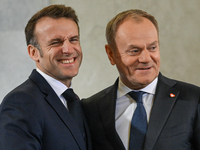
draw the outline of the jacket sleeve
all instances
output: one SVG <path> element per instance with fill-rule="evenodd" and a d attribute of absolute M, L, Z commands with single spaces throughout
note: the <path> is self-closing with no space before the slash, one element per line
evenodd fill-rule
<path fill-rule="evenodd" d="M 194 131 L 193 130 L 194 133 L 193 140 L 194 144 L 193 142 L 194 148 L 196 150 L 200 150 L 200 99 L 199 102 L 197 106 L 197 112 L 195 120 Z"/>
<path fill-rule="evenodd" d="M 41 110 L 38 105 L 34 103 L 34 100 L 32 96 L 22 93 L 17 93 L 13 94 L 9 94 L 3 101 L 0 107 L 0 149 L 3 150 L 20 150 L 24 149 L 33 150 L 40 150 L 41 148 L 42 129 L 43 125 L 41 117 Z"/>

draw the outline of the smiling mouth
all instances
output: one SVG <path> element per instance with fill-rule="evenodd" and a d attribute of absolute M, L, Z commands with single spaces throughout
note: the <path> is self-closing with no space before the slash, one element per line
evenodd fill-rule
<path fill-rule="evenodd" d="M 138 68 L 138 70 L 148 70 L 152 68 L 150 67 L 146 68 Z"/>
<path fill-rule="evenodd" d="M 73 63 L 75 59 L 73 58 L 69 60 L 61 60 L 60 62 L 63 64 L 68 64 Z"/>

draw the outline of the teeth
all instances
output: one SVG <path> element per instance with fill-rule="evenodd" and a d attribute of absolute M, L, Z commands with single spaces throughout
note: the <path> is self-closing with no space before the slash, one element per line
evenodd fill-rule
<path fill-rule="evenodd" d="M 68 64 L 74 62 L 74 59 L 70 59 L 72 60 L 63 60 L 62 63 L 64 64 Z"/>

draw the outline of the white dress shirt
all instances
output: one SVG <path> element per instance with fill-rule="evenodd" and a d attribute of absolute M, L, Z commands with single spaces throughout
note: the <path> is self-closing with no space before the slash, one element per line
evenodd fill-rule
<path fill-rule="evenodd" d="M 67 104 L 65 99 L 62 95 L 63 92 L 68 89 L 68 87 L 61 82 L 57 80 L 46 74 L 37 68 L 36 71 L 41 74 L 53 89 L 63 104 L 67 109 Z M 72 84 L 71 86 L 69 88 L 72 88 Z"/>
<path fill-rule="evenodd" d="M 126 149 L 127 150 L 128 150 L 130 130 L 131 120 L 134 112 L 137 106 L 137 105 L 136 101 L 131 98 L 127 93 L 134 90 L 132 90 L 123 84 L 120 78 L 119 77 L 119 82 L 118 87 L 116 104 L 115 119 L 115 124 L 116 130 L 124 145 Z M 157 78 L 152 82 L 145 88 L 138 90 L 146 92 L 143 96 L 143 104 L 145 108 L 147 116 L 147 122 L 149 122 L 149 119 L 155 93 L 157 83 L 158 79 Z"/>

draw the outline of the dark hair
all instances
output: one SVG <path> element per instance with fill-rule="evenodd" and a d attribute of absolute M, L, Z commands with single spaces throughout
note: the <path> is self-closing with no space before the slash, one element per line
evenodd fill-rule
<path fill-rule="evenodd" d="M 39 20 L 44 17 L 50 17 L 56 19 L 58 19 L 64 17 L 70 19 L 72 19 L 77 25 L 79 31 L 79 27 L 78 22 L 79 21 L 74 9 L 70 8 L 72 7 L 67 7 L 64 5 L 52 5 L 48 6 L 39 11 L 34 15 L 32 17 L 28 22 L 25 28 L 25 33 L 27 46 L 28 45 L 30 44 L 36 47 L 40 50 L 40 48 L 39 44 L 37 40 L 37 38 L 34 32 L 35 31 L 35 27 L 38 21 Z"/>
<path fill-rule="evenodd" d="M 111 47 L 113 49 L 117 49 L 117 48 L 115 40 L 116 33 L 118 29 L 118 28 L 123 21 L 128 18 L 132 18 L 136 20 L 136 21 L 140 21 L 142 17 L 149 19 L 154 25 L 157 30 L 157 31 L 159 35 L 159 29 L 158 24 L 155 18 L 151 15 L 144 11 L 137 9 L 129 9 L 131 10 L 124 11 L 115 16 L 113 19 L 108 22 L 106 29 L 106 38 L 108 43 Z"/>

